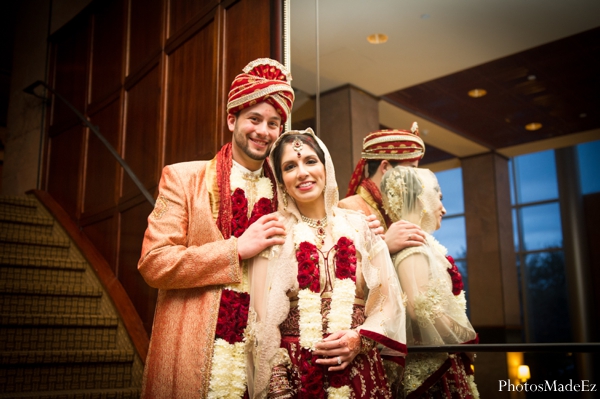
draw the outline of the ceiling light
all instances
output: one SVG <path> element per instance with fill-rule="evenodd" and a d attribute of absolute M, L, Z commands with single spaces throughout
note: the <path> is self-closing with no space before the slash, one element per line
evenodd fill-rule
<path fill-rule="evenodd" d="M 376 33 L 378 34 L 373 34 L 368 36 L 367 39 L 369 43 L 374 44 L 381 44 L 387 42 L 388 38 L 388 36 L 384 34 L 380 33 Z"/>
<path fill-rule="evenodd" d="M 538 130 L 542 128 L 542 124 L 537 122 L 534 122 L 530 123 L 525 126 L 526 130 L 531 131 L 533 131 Z"/>
<path fill-rule="evenodd" d="M 530 75 L 526 78 L 530 81 L 536 80 L 537 79 L 536 75 L 532 75 L 534 74 Z"/>
<path fill-rule="evenodd" d="M 470 97 L 477 98 L 485 96 L 487 93 L 487 91 L 483 89 L 473 89 L 468 92 L 468 94 Z"/>

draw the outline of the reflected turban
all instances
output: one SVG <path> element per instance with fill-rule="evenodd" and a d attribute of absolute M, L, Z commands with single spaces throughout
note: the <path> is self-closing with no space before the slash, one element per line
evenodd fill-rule
<path fill-rule="evenodd" d="M 379 130 L 368 134 L 363 141 L 363 150 L 361 155 L 361 159 L 358 163 L 352 175 L 346 196 L 350 196 L 354 194 L 364 177 L 364 168 L 367 160 L 384 160 L 401 162 L 404 161 L 413 161 L 422 159 L 425 152 L 425 145 L 419 134 L 417 122 L 414 122 L 410 130 L 390 129 Z"/>
<path fill-rule="evenodd" d="M 281 117 L 283 123 L 285 123 L 291 111 L 294 99 L 294 92 L 290 83 L 292 79 L 290 72 L 282 65 L 278 62 L 267 58 L 261 58 L 251 62 L 243 69 L 243 73 L 239 74 L 233 81 L 228 95 L 227 113 L 234 114 L 243 109 L 254 105 L 264 101 L 272 105 Z"/>

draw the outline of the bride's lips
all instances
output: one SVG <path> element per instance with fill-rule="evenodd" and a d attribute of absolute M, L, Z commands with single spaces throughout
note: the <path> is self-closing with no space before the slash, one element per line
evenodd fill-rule
<path fill-rule="evenodd" d="M 295 187 L 301 191 L 307 191 L 311 189 L 315 186 L 316 183 L 311 181 L 312 182 L 303 182 Z"/>

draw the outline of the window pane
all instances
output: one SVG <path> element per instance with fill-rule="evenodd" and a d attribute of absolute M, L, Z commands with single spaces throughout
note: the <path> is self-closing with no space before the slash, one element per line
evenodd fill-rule
<path fill-rule="evenodd" d="M 598 192 L 600 191 L 600 180 L 598 176 L 600 173 L 600 158 L 598 155 L 600 152 L 600 140 L 592 142 L 578 145 L 577 147 L 581 189 L 583 195 Z"/>
<path fill-rule="evenodd" d="M 511 205 L 516 205 L 515 194 L 514 175 L 513 171 L 514 163 L 512 158 L 508 160 L 509 180 L 510 189 L 511 201 Z"/>
<path fill-rule="evenodd" d="M 527 285 L 528 315 L 530 323 L 531 339 L 535 342 L 569 342 L 571 338 L 564 261 L 564 255 L 562 251 L 528 254 L 525 259 L 527 271 Z"/>
<path fill-rule="evenodd" d="M 562 247 L 562 234 L 560 217 L 559 204 L 556 202 L 548 204 L 529 206 L 521 208 L 521 220 L 523 232 L 524 248 L 520 249 L 529 251 L 542 249 Z"/>
<path fill-rule="evenodd" d="M 443 197 L 443 203 L 448 215 L 463 214 L 464 212 L 463 188 L 462 177 L 462 168 L 457 168 L 435 173 L 441 188 Z"/>
<path fill-rule="evenodd" d="M 553 149 L 548 151 L 541 152 L 515 157 L 514 159 L 516 171 L 518 203 L 525 203 L 558 198 L 558 191 L 554 153 Z"/>
<path fill-rule="evenodd" d="M 434 233 L 435 238 L 444 246 L 448 249 L 448 254 L 457 259 L 462 259 L 466 258 L 466 239 L 465 220 L 464 216 L 458 216 L 460 217 L 443 218 L 441 228 Z"/>
<path fill-rule="evenodd" d="M 513 229 L 513 235 L 514 241 L 515 251 L 520 251 L 519 242 L 518 226 L 517 213 L 516 209 L 512 209 Z"/>

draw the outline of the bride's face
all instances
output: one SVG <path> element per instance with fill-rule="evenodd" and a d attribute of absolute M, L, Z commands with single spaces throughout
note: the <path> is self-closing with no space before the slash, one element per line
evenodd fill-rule
<path fill-rule="evenodd" d="M 442 195 L 441 190 L 438 186 L 435 191 L 436 191 L 433 201 L 433 211 L 436 221 L 436 226 L 435 230 L 438 230 L 441 226 L 442 218 L 446 213 L 445 209 L 442 202 Z"/>
<path fill-rule="evenodd" d="M 289 195 L 295 200 L 297 205 L 304 206 L 320 205 L 317 201 L 323 201 L 323 192 L 325 185 L 326 178 L 325 165 L 320 161 L 316 152 L 308 145 L 304 144 L 301 151 L 299 153 L 293 150 L 291 142 L 284 145 L 281 162 L 282 178 L 286 189 Z"/>

